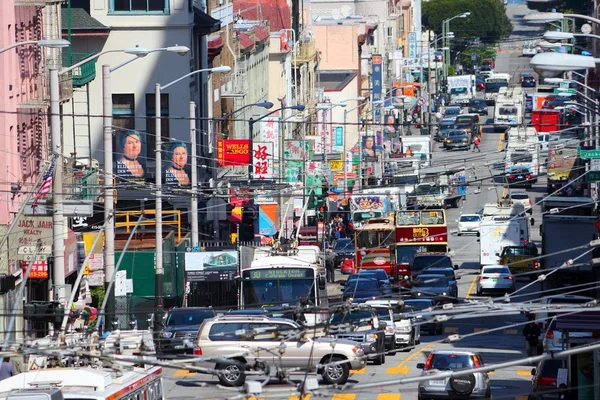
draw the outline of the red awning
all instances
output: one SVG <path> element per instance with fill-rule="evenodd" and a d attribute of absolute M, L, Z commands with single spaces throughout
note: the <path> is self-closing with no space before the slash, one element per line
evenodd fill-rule
<path fill-rule="evenodd" d="M 207 46 L 209 50 L 217 50 L 223 47 L 223 41 L 221 37 L 222 36 L 210 36 L 207 41 Z"/>
<path fill-rule="evenodd" d="M 256 38 L 257 42 L 263 41 L 269 38 L 270 34 L 267 30 L 262 27 L 257 25 L 257 26 L 254 27 L 255 33 Z"/>
<path fill-rule="evenodd" d="M 238 33 L 239 41 L 240 45 L 243 49 L 247 49 L 252 47 L 253 45 L 254 47 L 254 42 L 247 34 L 243 33 L 239 32 L 241 33 Z"/>

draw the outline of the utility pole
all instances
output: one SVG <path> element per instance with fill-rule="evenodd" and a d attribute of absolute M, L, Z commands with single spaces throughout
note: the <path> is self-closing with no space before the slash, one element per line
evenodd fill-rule
<path fill-rule="evenodd" d="M 161 116 L 161 86 L 157 83 L 155 86 L 155 178 L 155 215 L 156 225 L 155 252 L 156 256 L 155 269 L 155 300 L 156 312 L 154 320 L 154 326 L 155 332 L 159 331 L 161 327 L 164 304 L 163 299 L 163 281 L 164 271 L 163 267 L 162 208 L 162 157 L 161 153 L 162 149 Z"/>
<path fill-rule="evenodd" d="M 114 273 L 114 242 L 115 238 L 114 221 L 114 200 L 113 183 L 114 185 L 113 165 L 112 106 L 113 108 L 112 100 L 111 77 L 110 65 L 103 65 L 102 70 L 103 100 L 103 139 L 104 161 L 104 219 L 105 223 L 104 234 L 105 238 L 104 245 L 104 258 L 105 288 L 107 288 L 111 278 Z M 109 299 L 112 293 L 107 291 L 105 295 Z M 112 303 L 109 303 L 109 311 L 113 311 Z M 109 324 L 108 329 L 113 329 Z M 110 323 L 112 320 L 107 319 Z"/>
<path fill-rule="evenodd" d="M 63 202 L 63 155 L 61 131 L 60 100 L 60 96 L 59 75 L 58 70 L 54 66 L 50 70 L 50 97 L 51 129 L 51 154 L 56 155 L 55 160 L 56 164 L 52 183 L 53 235 L 53 268 L 54 292 L 54 299 L 62 304 L 64 304 L 66 298 L 64 260 L 64 225 Z"/>
<path fill-rule="evenodd" d="M 199 240 L 198 201 L 197 193 L 198 189 L 197 160 L 196 120 L 195 117 L 196 105 L 194 101 L 190 101 L 189 108 L 189 124 L 190 134 L 191 156 L 191 188 L 192 192 L 191 201 L 191 226 L 192 246 L 198 246 Z M 212 168 L 216 170 L 215 165 Z M 210 120 L 208 124 L 212 124 Z"/>

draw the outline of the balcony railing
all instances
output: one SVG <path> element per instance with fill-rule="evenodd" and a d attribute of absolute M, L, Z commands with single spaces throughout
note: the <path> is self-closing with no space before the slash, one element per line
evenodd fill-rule
<path fill-rule="evenodd" d="M 38 6 L 42 7 L 48 4 L 49 3 L 63 3 L 67 1 L 65 0 L 60 0 L 56 1 L 52 0 L 15 0 L 15 6 Z"/>
<path fill-rule="evenodd" d="M 296 65 L 300 65 L 311 62 L 311 61 L 315 61 L 316 53 L 315 41 L 313 40 L 307 42 L 298 42 L 298 49 L 296 50 L 295 61 L 294 59 Z"/>
<path fill-rule="evenodd" d="M 96 78 L 95 59 L 88 62 L 75 69 L 71 72 L 73 84 L 73 87 L 81 87 L 85 85 L 91 81 Z M 63 51 L 62 56 L 63 66 L 73 65 L 93 55 L 95 53 L 71 53 L 72 60 L 69 63 L 69 55 L 67 51 Z"/>

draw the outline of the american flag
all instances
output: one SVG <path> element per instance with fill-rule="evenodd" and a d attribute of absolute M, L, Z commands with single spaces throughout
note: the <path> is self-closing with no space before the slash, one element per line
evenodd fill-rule
<path fill-rule="evenodd" d="M 31 207 L 32 209 L 32 213 L 35 214 L 35 211 L 38 205 L 39 200 L 43 198 L 47 193 L 50 193 L 52 186 L 53 178 L 53 174 L 55 166 L 54 161 L 53 161 L 50 167 L 44 176 L 42 182 L 34 200 Z"/>

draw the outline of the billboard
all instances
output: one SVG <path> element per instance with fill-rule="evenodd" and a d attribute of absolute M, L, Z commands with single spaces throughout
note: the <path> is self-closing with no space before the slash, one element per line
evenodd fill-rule
<path fill-rule="evenodd" d="M 219 166 L 241 166 L 250 164 L 250 140 L 246 139 L 238 140 L 217 140 L 217 157 Z"/>
<path fill-rule="evenodd" d="M 189 161 L 190 144 L 182 141 L 178 141 L 169 143 L 165 158 L 163 162 L 165 166 L 163 181 L 165 185 L 170 186 L 191 187 L 191 169 Z"/>
<path fill-rule="evenodd" d="M 232 280 L 237 273 L 239 262 L 238 252 L 235 250 L 226 250 L 222 251 L 196 252 L 185 252 L 185 274 L 187 282 L 208 281 L 223 281 Z"/>
<path fill-rule="evenodd" d="M 145 133 L 132 130 L 116 130 L 116 139 L 117 145 L 115 155 L 116 165 L 115 174 L 119 179 L 127 181 L 144 181 L 146 174 L 146 164 L 144 154 L 146 154 L 146 138 Z"/>
<path fill-rule="evenodd" d="M 26 271 L 31 263 L 31 267 L 28 279 L 48 279 L 49 277 L 48 265 L 47 261 L 21 261 L 22 265 L 22 272 L 24 277 Z"/>
<path fill-rule="evenodd" d="M 274 169 L 273 162 L 274 160 L 273 143 L 261 142 L 253 142 L 253 147 L 252 151 L 253 159 L 253 179 L 272 179 L 274 176 Z"/>
<path fill-rule="evenodd" d="M 261 125 L 261 142 L 273 143 L 273 153 L 278 159 L 280 152 L 280 142 L 279 138 L 280 132 L 279 125 L 280 118 L 276 116 L 265 117 L 260 123 Z"/>
<path fill-rule="evenodd" d="M 21 269 L 21 263 L 17 261 L 46 261 L 48 256 L 52 254 L 53 234 L 53 228 L 52 217 L 32 216 L 21 216 L 18 220 L 14 222 L 14 227 L 8 237 L 9 274 L 14 274 Z M 36 252 L 36 247 L 39 242 L 40 246 Z"/>
<path fill-rule="evenodd" d="M 279 228 L 279 205 L 275 203 L 276 204 L 259 204 L 259 216 L 258 220 L 259 226 L 259 234 L 269 236 L 273 236 L 278 232 Z"/>
<path fill-rule="evenodd" d="M 383 149 L 380 143 L 378 143 L 376 135 L 367 135 L 362 137 L 362 157 L 363 161 L 370 162 L 378 162 L 378 155 L 381 153 Z"/>

